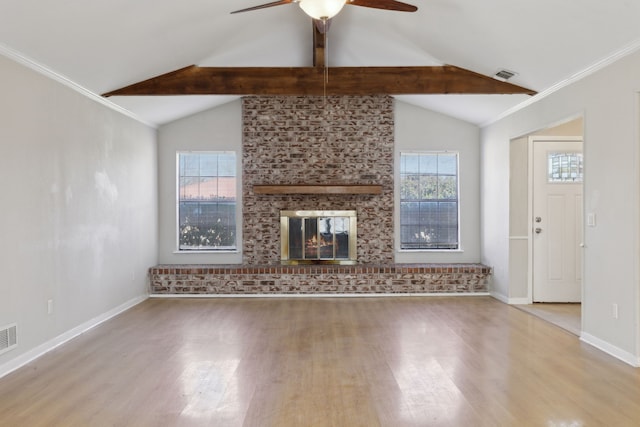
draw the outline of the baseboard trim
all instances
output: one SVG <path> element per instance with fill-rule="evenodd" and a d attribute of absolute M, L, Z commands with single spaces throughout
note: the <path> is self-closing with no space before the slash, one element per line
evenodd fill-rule
<path fill-rule="evenodd" d="M 594 336 L 584 332 L 582 332 L 580 336 L 580 340 L 612 356 L 634 367 L 640 367 L 640 358 L 637 356 L 632 354 Z"/>
<path fill-rule="evenodd" d="M 494 292 L 490 292 L 490 296 L 506 304 L 509 304 L 509 298 L 499 293 Z"/>
<path fill-rule="evenodd" d="M 530 302 L 528 298 L 510 298 L 498 293 L 492 292 L 491 291 L 490 296 L 506 304 L 513 305 L 522 305 L 531 304 L 531 300 Z"/>
<path fill-rule="evenodd" d="M 513 305 L 525 305 L 532 304 L 532 302 L 527 298 L 509 298 L 508 300 L 508 304 Z"/>
<path fill-rule="evenodd" d="M 148 299 L 148 295 L 144 295 L 132 299 L 68 331 L 52 339 L 1 365 L 0 366 L 0 378 L 20 368 L 50 351 L 108 320 Z"/>
<path fill-rule="evenodd" d="M 149 298 L 364 298 L 387 297 L 445 297 L 458 296 L 462 297 L 477 296 L 490 296 L 489 292 L 477 292 L 475 293 L 353 293 L 349 294 L 345 293 L 330 293 L 324 294 L 320 293 L 308 294 L 289 294 L 285 293 L 277 294 L 150 294 Z"/>

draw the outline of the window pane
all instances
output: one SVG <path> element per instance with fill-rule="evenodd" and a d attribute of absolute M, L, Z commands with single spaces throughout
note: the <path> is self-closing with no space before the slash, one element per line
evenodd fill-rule
<path fill-rule="evenodd" d="M 450 154 L 438 154 L 438 175 L 457 175 L 457 154 Z"/>
<path fill-rule="evenodd" d="M 564 153 L 548 153 L 548 181 L 550 182 L 573 183 L 571 182 L 579 183 L 583 182 L 583 157 L 582 153 L 570 152 Z"/>
<path fill-rule="evenodd" d="M 400 218 L 400 236 L 402 249 L 455 249 L 459 248 L 458 205 L 458 175 L 457 170 L 458 158 L 456 153 L 425 153 L 419 154 L 401 155 L 400 185 L 401 189 Z M 415 158 L 419 158 L 419 173 L 409 173 L 408 168 L 415 170 Z"/>
<path fill-rule="evenodd" d="M 193 191 L 192 185 L 195 179 L 191 177 L 179 177 L 179 200 L 188 200 L 194 198 L 191 192 Z"/>
<path fill-rule="evenodd" d="M 419 224 L 419 212 L 420 212 L 419 208 L 420 204 L 411 202 L 405 202 L 401 204 L 401 223 L 409 225 L 414 224 Z"/>
<path fill-rule="evenodd" d="M 416 174 L 420 172 L 420 155 L 401 155 L 402 163 L 401 168 L 403 173 L 410 174 Z"/>
<path fill-rule="evenodd" d="M 180 165 L 181 165 L 180 172 L 180 176 L 199 176 L 199 159 L 198 154 L 183 154 L 181 158 Z"/>
<path fill-rule="evenodd" d="M 457 199 L 457 176 L 438 176 L 438 199 Z"/>
<path fill-rule="evenodd" d="M 199 189 L 198 198 L 202 200 L 216 200 L 218 196 L 218 178 L 216 177 L 205 176 L 199 178 Z"/>
<path fill-rule="evenodd" d="M 436 199 L 438 196 L 438 179 L 437 175 L 424 175 L 424 174 L 420 176 L 420 199 Z"/>
<path fill-rule="evenodd" d="M 200 171 L 199 176 L 208 176 L 210 177 L 218 175 L 218 155 L 214 154 L 199 154 L 200 164 Z"/>
<path fill-rule="evenodd" d="M 208 152 L 206 153 L 178 153 L 178 160 L 178 206 L 179 250 L 209 250 L 232 249 L 236 248 L 236 213 L 235 154 Z M 225 164 L 232 175 L 219 178 L 218 175 L 221 169 L 220 164 Z M 229 163 L 233 163 L 233 168 L 229 167 Z"/>
<path fill-rule="evenodd" d="M 416 200 L 420 198 L 420 174 L 404 174 L 401 178 L 401 200 Z"/>
<path fill-rule="evenodd" d="M 236 162 L 235 155 L 231 154 L 220 154 L 219 157 L 219 161 L 218 166 L 219 170 L 218 172 L 218 176 L 225 177 L 236 177 Z"/>
<path fill-rule="evenodd" d="M 438 155 L 420 155 L 420 173 L 425 174 L 438 174 Z"/>

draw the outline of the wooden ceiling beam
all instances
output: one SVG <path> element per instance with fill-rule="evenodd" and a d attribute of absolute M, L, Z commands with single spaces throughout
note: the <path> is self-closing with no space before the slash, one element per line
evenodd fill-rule
<path fill-rule="evenodd" d="M 210 95 L 363 95 L 386 94 L 392 95 L 407 94 L 522 94 L 535 95 L 535 91 L 505 82 L 451 65 L 415 67 L 333 67 L 327 69 L 322 67 L 202 67 L 193 65 L 103 94 L 104 97 L 117 96 Z"/>

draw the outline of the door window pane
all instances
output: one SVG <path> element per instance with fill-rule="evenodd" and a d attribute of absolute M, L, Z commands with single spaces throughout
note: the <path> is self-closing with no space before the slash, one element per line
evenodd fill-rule
<path fill-rule="evenodd" d="M 548 182 L 553 183 L 583 183 L 583 153 L 569 152 L 562 153 L 552 152 L 548 154 Z"/>

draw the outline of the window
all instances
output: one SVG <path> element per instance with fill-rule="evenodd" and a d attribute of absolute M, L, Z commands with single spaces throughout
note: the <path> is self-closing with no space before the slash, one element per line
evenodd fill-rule
<path fill-rule="evenodd" d="M 582 153 L 574 152 L 568 152 L 558 153 L 554 152 L 552 153 L 548 153 L 548 183 L 583 183 L 583 158 Z"/>
<path fill-rule="evenodd" d="M 400 176 L 400 244 L 402 250 L 431 249 L 439 249 L 450 250 L 459 249 L 459 233 L 458 220 L 459 216 L 458 185 L 458 154 L 447 152 L 425 152 L 423 153 L 401 153 Z"/>
<path fill-rule="evenodd" d="M 188 152 L 177 154 L 178 172 L 178 245 L 179 251 L 200 250 L 212 251 L 219 250 L 236 250 L 236 157 L 234 152 Z"/>

